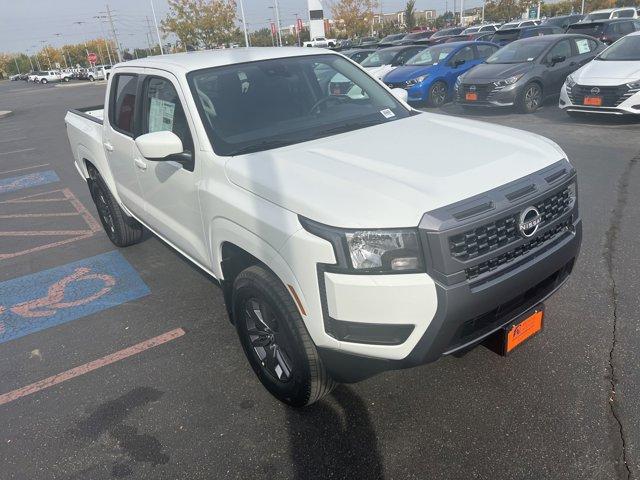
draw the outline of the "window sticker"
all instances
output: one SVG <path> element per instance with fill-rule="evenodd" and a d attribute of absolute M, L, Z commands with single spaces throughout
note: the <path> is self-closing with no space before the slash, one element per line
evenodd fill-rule
<path fill-rule="evenodd" d="M 587 39 L 579 39 L 575 41 L 578 49 L 578 53 L 581 54 L 587 53 L 590 51 L 589 44 L 589 43 Z"/>
<path fill-rule="evenodd" d="M 155 98 L 151 98 L 149 117 L 149 133 L 160 131 L 172 131 L 173 129 L 175 107 L 175 103 Z"/>
<path fill-rule="evenodd" d="M 394 117 L 395 117 L 395 115 L 392 110 L 388 109 L 381 110 L 380 112 L 384 117 L 388 119 Z"/>

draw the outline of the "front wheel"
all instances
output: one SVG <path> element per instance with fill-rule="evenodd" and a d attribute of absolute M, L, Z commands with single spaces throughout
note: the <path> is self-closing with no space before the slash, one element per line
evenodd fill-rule
<path fill-rule="evenodd" d="M 266 269 L 256 265 L 248 268 L 241 272 L 234 281 L 231 303 L 233 319 L 245 354 L 253 370 L 264 387 L 277 399 L 291 406 L 300 407 L 312 404 L 331 392 L 336 384 L 328 375 L 314 344 L 305 327 L 301 316 L 291 296 L 277 277 Z"/>
<path fill-rule="evenodd" d="M 537 83 L 533 82 L 526 85 L 519 97 L 516 103 L 518 111 L 521 113 L 533 113 L 541 106 L 543 98 L 543 92 L 541 86 Z"/>
<path fill-rule="evenodd" d="M 64 77 L 63 80 L 65 82 L 69 82 L 69 77 Z"/>
<path fill-rule="evenodd" d="M 49 83 L 48 82 L 47 79 L 42 79 L 40 82 L 40 83 L 45 84 Z"/>
<path fill-rule="evenodd" d="M 88 80 L 91 82 L 94 82 L 95 81 L 94 77 L 90 76 L 89 78 L 88 76 Z"/>
<path fill-rule="evenodd" d="M 428 95 L 427 102 L 428 106 L 436 108 L 440 107 L 446 103 L 447 97 L 447 85 L 441 81 L 437 81 L 430 87 Z"/>

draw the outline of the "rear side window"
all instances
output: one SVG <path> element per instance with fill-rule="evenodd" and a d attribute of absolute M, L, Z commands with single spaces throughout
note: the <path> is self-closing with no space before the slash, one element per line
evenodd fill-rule
<path fill-rule="evenodd" d="M 120 74 L 115 76 L 113 83 L 111 94 L 111 102 L 109 117 L 111 126 L 122 133 L 133 136 L 134 130 L 134 126 L 136 99 L 138 79 L 137 75 L 125 74 Z"/>
<path fill-rule="evenodd" d="M 624 22 L 620 22 L 613 25 L 613 31 L 614 33 L 623 34 L 627 34 L 635 31 L 635 30 L 633 22 L 629 22 L 625 21 Z"/>
<path fill-rule="evenodd" d="M 634 13 L 633 9 L 624 9 L 626 10 L 621 10 L 616 12 L 613 14 L 613 18 L 632 18 L 634 17 Z"/>

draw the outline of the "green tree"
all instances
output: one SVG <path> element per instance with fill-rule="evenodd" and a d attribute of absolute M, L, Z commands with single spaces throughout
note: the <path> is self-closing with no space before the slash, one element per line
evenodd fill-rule
<path fill-rule="evenodd" d="M 371 30 L 373 19 L 373 15 L 378 6 L 377 0 L 336 0 L 331 6 L 331 10 L 334 21 L 338 25 L 338 29 L 343 31 L 347 37 L 361 36 L 368 35 Z"/>
<path fill-rule="evenodd" d="M 230 43 L 238 34 L 238 28 L 236 24 L 236 0 L 168 0 L 169 12 L 167 16 L 162 22 L 162 28 L 165 33 L 173 33 L 178 37 L 179 43 L 183 46 L 209 49 Z"/>
<path fill-rule="evenodd" d="M 407 31 L 411 31 L 416 25 L 415 10 L 415 0 L 408 0 L 405 7 L 404 16 L 404 21 Z"/>

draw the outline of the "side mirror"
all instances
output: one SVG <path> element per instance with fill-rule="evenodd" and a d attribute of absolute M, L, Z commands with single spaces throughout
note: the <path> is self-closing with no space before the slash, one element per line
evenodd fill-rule
<path fill-rule="evenodd" d="M 408 101 L 408 93 L 405 89 L 401 88 L 392 88 L 391 91 L 395 98 L 405 103 Z"/>
<path fill-rule="evenodd" d="M 183 153 L 183 147 L 181 139 L 177 135 L 170 131 L 158 131 L 141 135 L 135 139 L 135 143 L 140 152 L 146 159 L 158 161 L 167 160 L 174 160 L 168 157 Z"/>
<path fill-rule="evenodd" d="M 454 67 L 455 68 L 456 68 L 464 64 L 465 62 L 465 60 L 463 59 L 459 59 L 455 61 L 453 65 Z"/>
<path fill-rule="evenodd" d="M 551 59 L 551 66 L 553 66 L 566 60 L 566 58 L 565 56 L 557 55 L 558 56 L 553 56 Z"/>

